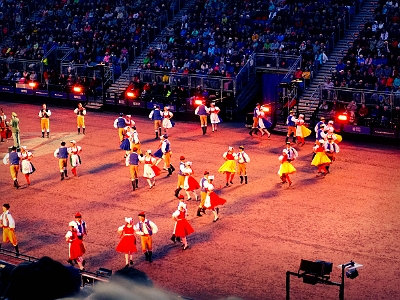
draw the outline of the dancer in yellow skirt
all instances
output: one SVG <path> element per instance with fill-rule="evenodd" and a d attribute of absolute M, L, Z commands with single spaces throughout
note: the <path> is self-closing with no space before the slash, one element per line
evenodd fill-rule
<path fill-rule="evenodd" d="M 311 165 L 317 166 L 318 168 L 318 174 L 315 176 L 325 176 L 328 172 L 326 168 L 331 162 L 331 161 L 325 152 L 325 146 L 324 148 L 325 141 L 321 139 L 317 143 L 317 145 L 313 147 L 313 151 L 315 152 L 315 155 L 311 163 Z"/>
<path fill-rule="evenodd" d="M 218 172 L 226 174 L 226 187 L 229 187 L 229 183 L 233 185 L 233 179 L 236 172 L 236 165 L 237 155 L 238 154 L 234 153 L 234 149 L 233 147 L 229 147 L 227 152 L 224 153 L 223 156 L 226 161 L 224 163 L 219 169 Z"/>
<path fill-rule="evenodd" d="M 289 177 L 289 175 L 294 173 L 296 170 L 292 165 L 290 162 L 290 160 L 288 158 L 288 153 L 287 149 L 283 149 L 282 154 L 279 158 L 279 160 L 281 163 L 278 173 L 282 181 L 282 185 L 283 184 L 287 182 L 289 183 L 289 187 L 291 186 L 292 182 Z"/>
<path fill-rule="evenodd" d="M 304 138 L 309 136 L 311 134 L 311 130 L 309 129 L 305 126 L 304 115 L 302 114 L 300 114 L 297 120 L 296 125 L 297 125 L 296 130 L 297 143 L 302 145 L 300 146 L 302 146 L 306 143 L 305 142 Z"/>
<path fill-rule="evenodd" d="M 334 133 L 335 129 L 333 125 L 335 123 L 331 120 L 328 122 L 327 129 L 328 134 L 332 135 L 333 139 L 335 143 L 338 143 L 342 141 L 342 136 L 336 133 Z"/>

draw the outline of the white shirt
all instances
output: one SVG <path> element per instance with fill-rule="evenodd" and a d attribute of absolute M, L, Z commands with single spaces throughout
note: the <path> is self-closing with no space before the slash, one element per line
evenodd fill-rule
<path fill-rule="evenodd" d="M 239 152 L 237 153 L 238 163 L 249 163 L 250 161 L 250 157 L 243 151 L 244 152 Z"/>
<path fill-rule="evenodd" d="M 86 110 L 87 109 L 83 108 L 82 113 L 84 115 L 86 115 Z M 77 107 L 74 111 L 75 114 L 77 114 L 79 110 Z"/>
<path fill-rule="evenodd" d="M 44 116 L 45 118 L 45 113 L 42 112 L 43 108 L 41 111 L 40 109 L 39 115 L 38 113 L 39 117 L 43 118 Z M 51 111 L 49 110 L 47 110 L 46 114 L 48 115 L 46 116 L 51 116 Z"/>
<path fill-rule="evenodd" d="M 16 229 L 15 228 L 15 221 L 9 211 L 10 210 L 6 210 L 6 211 L 2 213 L 0 217 L 1 217 L 2 227 L 7 227 Z"/>
<path fill-rule="evenodd" d="M 135 233 L 139 235 L 148 235 L 149 233 L 148 229 L 147 228 L 147 222 L 148 222 L 151 228 L 153 234 L 158 232 L 158 228 L 152 221 L 145 219 L 144 222 L 139 221 L 134 227 Z M 139 224 L 142 223 L 142 227 L 143 231 L 140 231 L 140 227 Z"/>

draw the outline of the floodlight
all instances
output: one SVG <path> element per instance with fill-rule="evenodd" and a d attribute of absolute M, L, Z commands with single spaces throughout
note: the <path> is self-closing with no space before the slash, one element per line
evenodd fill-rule
<path fill-rule="evenodd" d="M 348 115 L 346 114 L 339 114 L 337 118 L 339 122 L 347 122 L 348 120 Z"/>
<path fill-rule="evenodd" d="M 353 268 L 346 271 L 346 277 L 352 279 L 356 278 L 356 276 L 357 278 L 359 274 L 357 269 L 355 268 Z"/>
<path fill-rule="evenodd" d="M 77 93 L 81 93 L 82 91 L 82 87 L 80 86 L 74 86 L 73 89 L 74 92 Z"/>
<path fill-rule="evenodd" d="M 127 94 L 127 97 L 132 98 L 136 97 L 134 96 L 136 95 L 132 92 L 127 92 L 126 96 Z"/>

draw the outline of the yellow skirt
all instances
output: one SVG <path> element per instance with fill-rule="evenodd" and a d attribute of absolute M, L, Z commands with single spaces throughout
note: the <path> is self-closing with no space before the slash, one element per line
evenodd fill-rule
<path fill-rule="evenodd" d="M 335 143 L 336 142 L 338 143 L 342 141 L 342 136 L 338 134 L 334 133 L 334 134 L 336 137 Z"/>
<path fill-rule="evenodd" d="M 227 172 L 228 173 L 236 173 L 236 161 L 234 160 L 226 160 L 223 165 L 219 168 L 218 172 L 223 173 Z"/>
<path fill-rule="evenodd" d="M 311 165 L 315 166 L 319 166 L 325 164 L 330 164 L 331 162 L 331 161 L 327 155 L 323 152 L 317 152 L 313 159 L 311 163 Z"/>
<path fill-rule="evenodd" d="M 302 125 L 301 128 L 302 133 L 303 137 L 304 138 L 309 136 L 312 132 L 311 130 L 306 127 L 307 126 Z"/>
<path fill-rule="evenodd" d="M 287 161 L 284 161 L 280 166 L 278 173 L 279 176 L 282 176 L 284 174 L 292 174 L 297 171 L 296 170 L 292 165 L 292 164 Z"/>

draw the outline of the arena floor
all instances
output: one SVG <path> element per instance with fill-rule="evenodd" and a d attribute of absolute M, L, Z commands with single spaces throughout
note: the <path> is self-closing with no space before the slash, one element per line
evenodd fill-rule
<path fill-rule="evenodd" d="M 173 194 L 176 187 L 177 174 L 168 178 L 165 171 L 157 179 L 157 186 L 150 191 L 144 179 L 140 178 L 138 191 L 132 192 L 128 168 L 124 166 L 123 152 L 119 147 L 117 131 L 112 127 L 117 114 L 88 112 L 86 119 L 87 135 L 77 135 L 76 118 L 71 108 L 47 107 L 52 111 L 50 139 L 40 137 L 39 105 L 0 103 L 7 116 L 14 110 L 20 119 L 21 143 L 33 152 L 36 171 L 31 177 L 31 186 L 27 186 L 23 177 L 19 175 L 20 189 L 14 189 L 8 166 L 0 167 L 0 187 L 3 202 L 8 202 L 16 222 L 16 232 L 21 253 L 39 257 L 46 255 L 66 264 L 68 246 L 64 238 L 74 214 L 79 211 L 88 225 L 89 234 L 85 240 L 87 269 L 94 271 L 101 267 L 117 270 L 125 266 L 123 255 L 114 250 L 119 240 L 116 229 L 124 223 L 124 218 L 130 216 L 137 220 L 138 211 L 145 211 L 148 218 L 158 225 L 160 232 L 154 235 L 154 263 L 148 264 L 141 253 L 134 256 L 134 267 L 146 273 L 158 287 L 185 297 L 196 299 L 217 299 L 234 296 L 244 299 L 285 299 L 285 275 L 288 270 L 297 272 L 301 259 L 331 261 L 335 265 L 330 279 L 340 282 L 338 265 L 353 260 L 364 265 L 356 279 L 345 279 L 345 299 L 400 299 L 400 260 L 398 256 L 400 245 L 400 204 L 398 174 L 400 167 L 399 147 L 393 146 L 344 141 L 340 144 L 341 150 L 331 168 L 331 173 L 324 178 L 316 178 L 316 168 L 310 165 L 313 143 L 311 139 L 302 147 L 297 147 L 299 158 L 293 164 L 299 171 L 292 176 L 293 186 L 281 185 L 277 173 L 279 166 L 278 158 L 284 146 L 284 136 L 250 137 L 243 124 L 223 123 L 217 132 L 202 136 L 199 124 L 177 122 L 176 127 L 170 130 L 170 140 L 173 153 L 172 163 L 177 168 L 181 154 L 192 161 L 197 180 L 207 170 L 214 174 L 218 194 L 228 201 L 220 210 L 220 221 L 213 223 L 212 213 L 196 218 L 197 202 L 188 202 L 190 221 L 196 232 L 188 238 L 191 249 L 184 251 L 170 240 L 174 224 L 170 216 L 179 204 Z M 230 145 L 237 149 L 242 144 L 252 160 L 248 165 L 249 184 L 241 186 L 237 177 L 233 186 L 224 189 L 224 175 L 216 173 L 223 160 L 222 155 Z M 83 164 L 78 168 L 78 177 L 71 176 L 61 183 L 58 168 L 58 161 L 53 155 L 60 142 L 75 139 L 83 149 L 81 156 Z M 338 299 L 339 288 L 332 286 L 303 284 L 301 279 L 291 278 L 291 299 Z M 143 149 L 157 150 L 152 121 L 142 117 L 134 117 Z M 11 139 L 0 144 L 1 159 L 12 144 Z M 3 244 L 3 248 L 12 250 L 11 244 Z"/>

